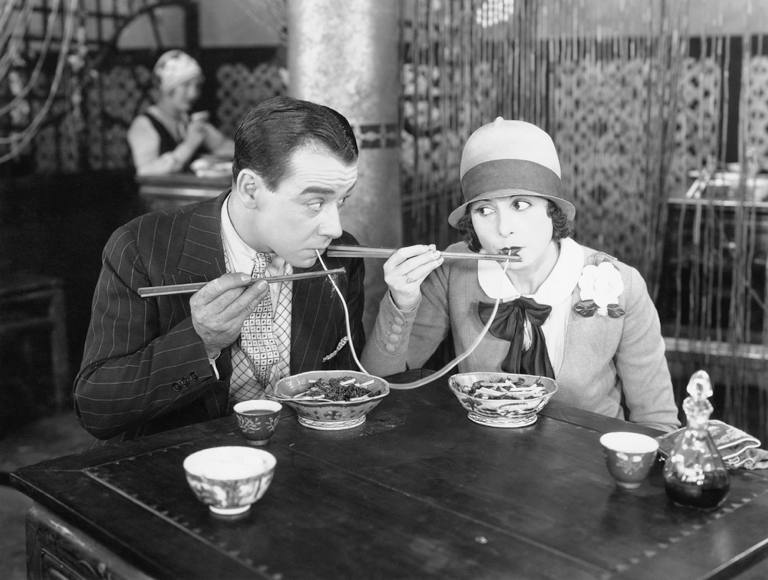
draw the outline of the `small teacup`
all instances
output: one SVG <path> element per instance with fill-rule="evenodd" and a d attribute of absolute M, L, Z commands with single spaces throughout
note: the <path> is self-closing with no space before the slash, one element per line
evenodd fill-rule
<path fill-rule="evenodd" d="M 615 480 L 617 485 L 626 489 L 634 489 L 640 486 L 642 482 L 647 476 L 655 460 L 658 449 L 658 441 L 650 436 L 628 432 L 612 432 L 601 435 L 600 441 L 605 453 L 607 469 Z"/>
<path fill-rule="evenodd" d="M 280 413 L 283 405 L 275 401 L 267 400 L 249 400 L 235 404 L 234 409 L 240 431 L 252 445 L 266 445 L 275 431 L 280 418 Z"/>

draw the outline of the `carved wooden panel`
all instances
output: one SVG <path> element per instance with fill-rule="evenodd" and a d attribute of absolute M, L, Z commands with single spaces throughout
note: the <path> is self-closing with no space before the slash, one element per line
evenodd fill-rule
<path fill-rule="evenodd" d="M 26 525 L 27 545 L 27 563 L 28 579 L 79 580 L 150 580 L 147 576 L 123 560 L 81 531 L 43 508 L 36 505 L 28 512 Z"/>

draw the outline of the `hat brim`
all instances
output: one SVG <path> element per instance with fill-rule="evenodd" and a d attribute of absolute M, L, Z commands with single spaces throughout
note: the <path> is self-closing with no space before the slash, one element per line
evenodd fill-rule
<path fill-rule="evenodd" d="M 465 214 L 469 205 L 480 201 L 521 195 L 544 198 L 550 200 L 561 209 L 569 221 L 573 221 L 576 213 L 575 207 L 571 202 L 555 196 L 517 188 L 506 188 L 488 192 L 481 194 L 459 206 L 450 213 L 448 219 L 449 224 L 454 228 L 458 228 L 458 223 Z"/>

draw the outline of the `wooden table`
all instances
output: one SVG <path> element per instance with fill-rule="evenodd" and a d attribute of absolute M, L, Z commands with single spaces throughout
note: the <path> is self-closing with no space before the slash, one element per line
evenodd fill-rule
<path fill-rule="evenodd" d="M 218 177 L 199 177 L 192 173 L 175 173 L 177 174 L 136 176 L 136 180 L 139 187 L 139 194 L 144 201 L 148 210 L 153 210 L 171 208 L 217 196 L 231 186 L 231 175 L 225 175 Z"/>
<path fill-rule="evenodd" d="M 715 512 L 703 513 L 676 507 L 667 501 L 658 464 L 639 490 L 620 491 L 608 475 L 598 440 L 601 433 L 612 430 L 651 431 L 551 402 L 535 425 L 520 429 L 489 428 L 472 423 L 441 380 L 416 391 L 392 392 L 359 428 L 333 432 L 314 431 L 298 425 L 292 412 L 287 410 L 268 449 L 278 458 L 273 485 L 243 520 L 219 520 L 195 499 L 185 480 L 181 460 L 191 452 L 211 446 L 243 443 L 231 417 L 27 467 L 12 474 L 12 483 L 37 502 L 28 519 L 28 555 L 31 577 L 38 577 L 53 569 L 62 576 L 156 578 L 559 578 L 577 579 L 618 578 L 682 579 L 687 578 L 766 577 L 768 550 L 768 476 L 761 472 L 735 471 L 727 502 Z"/>

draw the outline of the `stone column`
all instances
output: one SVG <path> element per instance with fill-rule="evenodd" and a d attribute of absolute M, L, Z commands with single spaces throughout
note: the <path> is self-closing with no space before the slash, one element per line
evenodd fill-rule
<path fill-rule="evenodd" d="M 402 241 L 398 135 L 398 106 L 400 90 L 399 55 L 399 2 L 390 0 L 287 0 L 289 94 L 294 97 L 320 103 L 336 109 L 349 120 L 357 136 L 359 149 L 359 179 L 352 197 L 342 212 L 342 225 L 364 245 L 384 247 L 399 247 Z M 366 265 L 366 310 L 364 320 L 366 331 L 370 333 L 385 286 L 381 260 L 367 260 Z"/>

